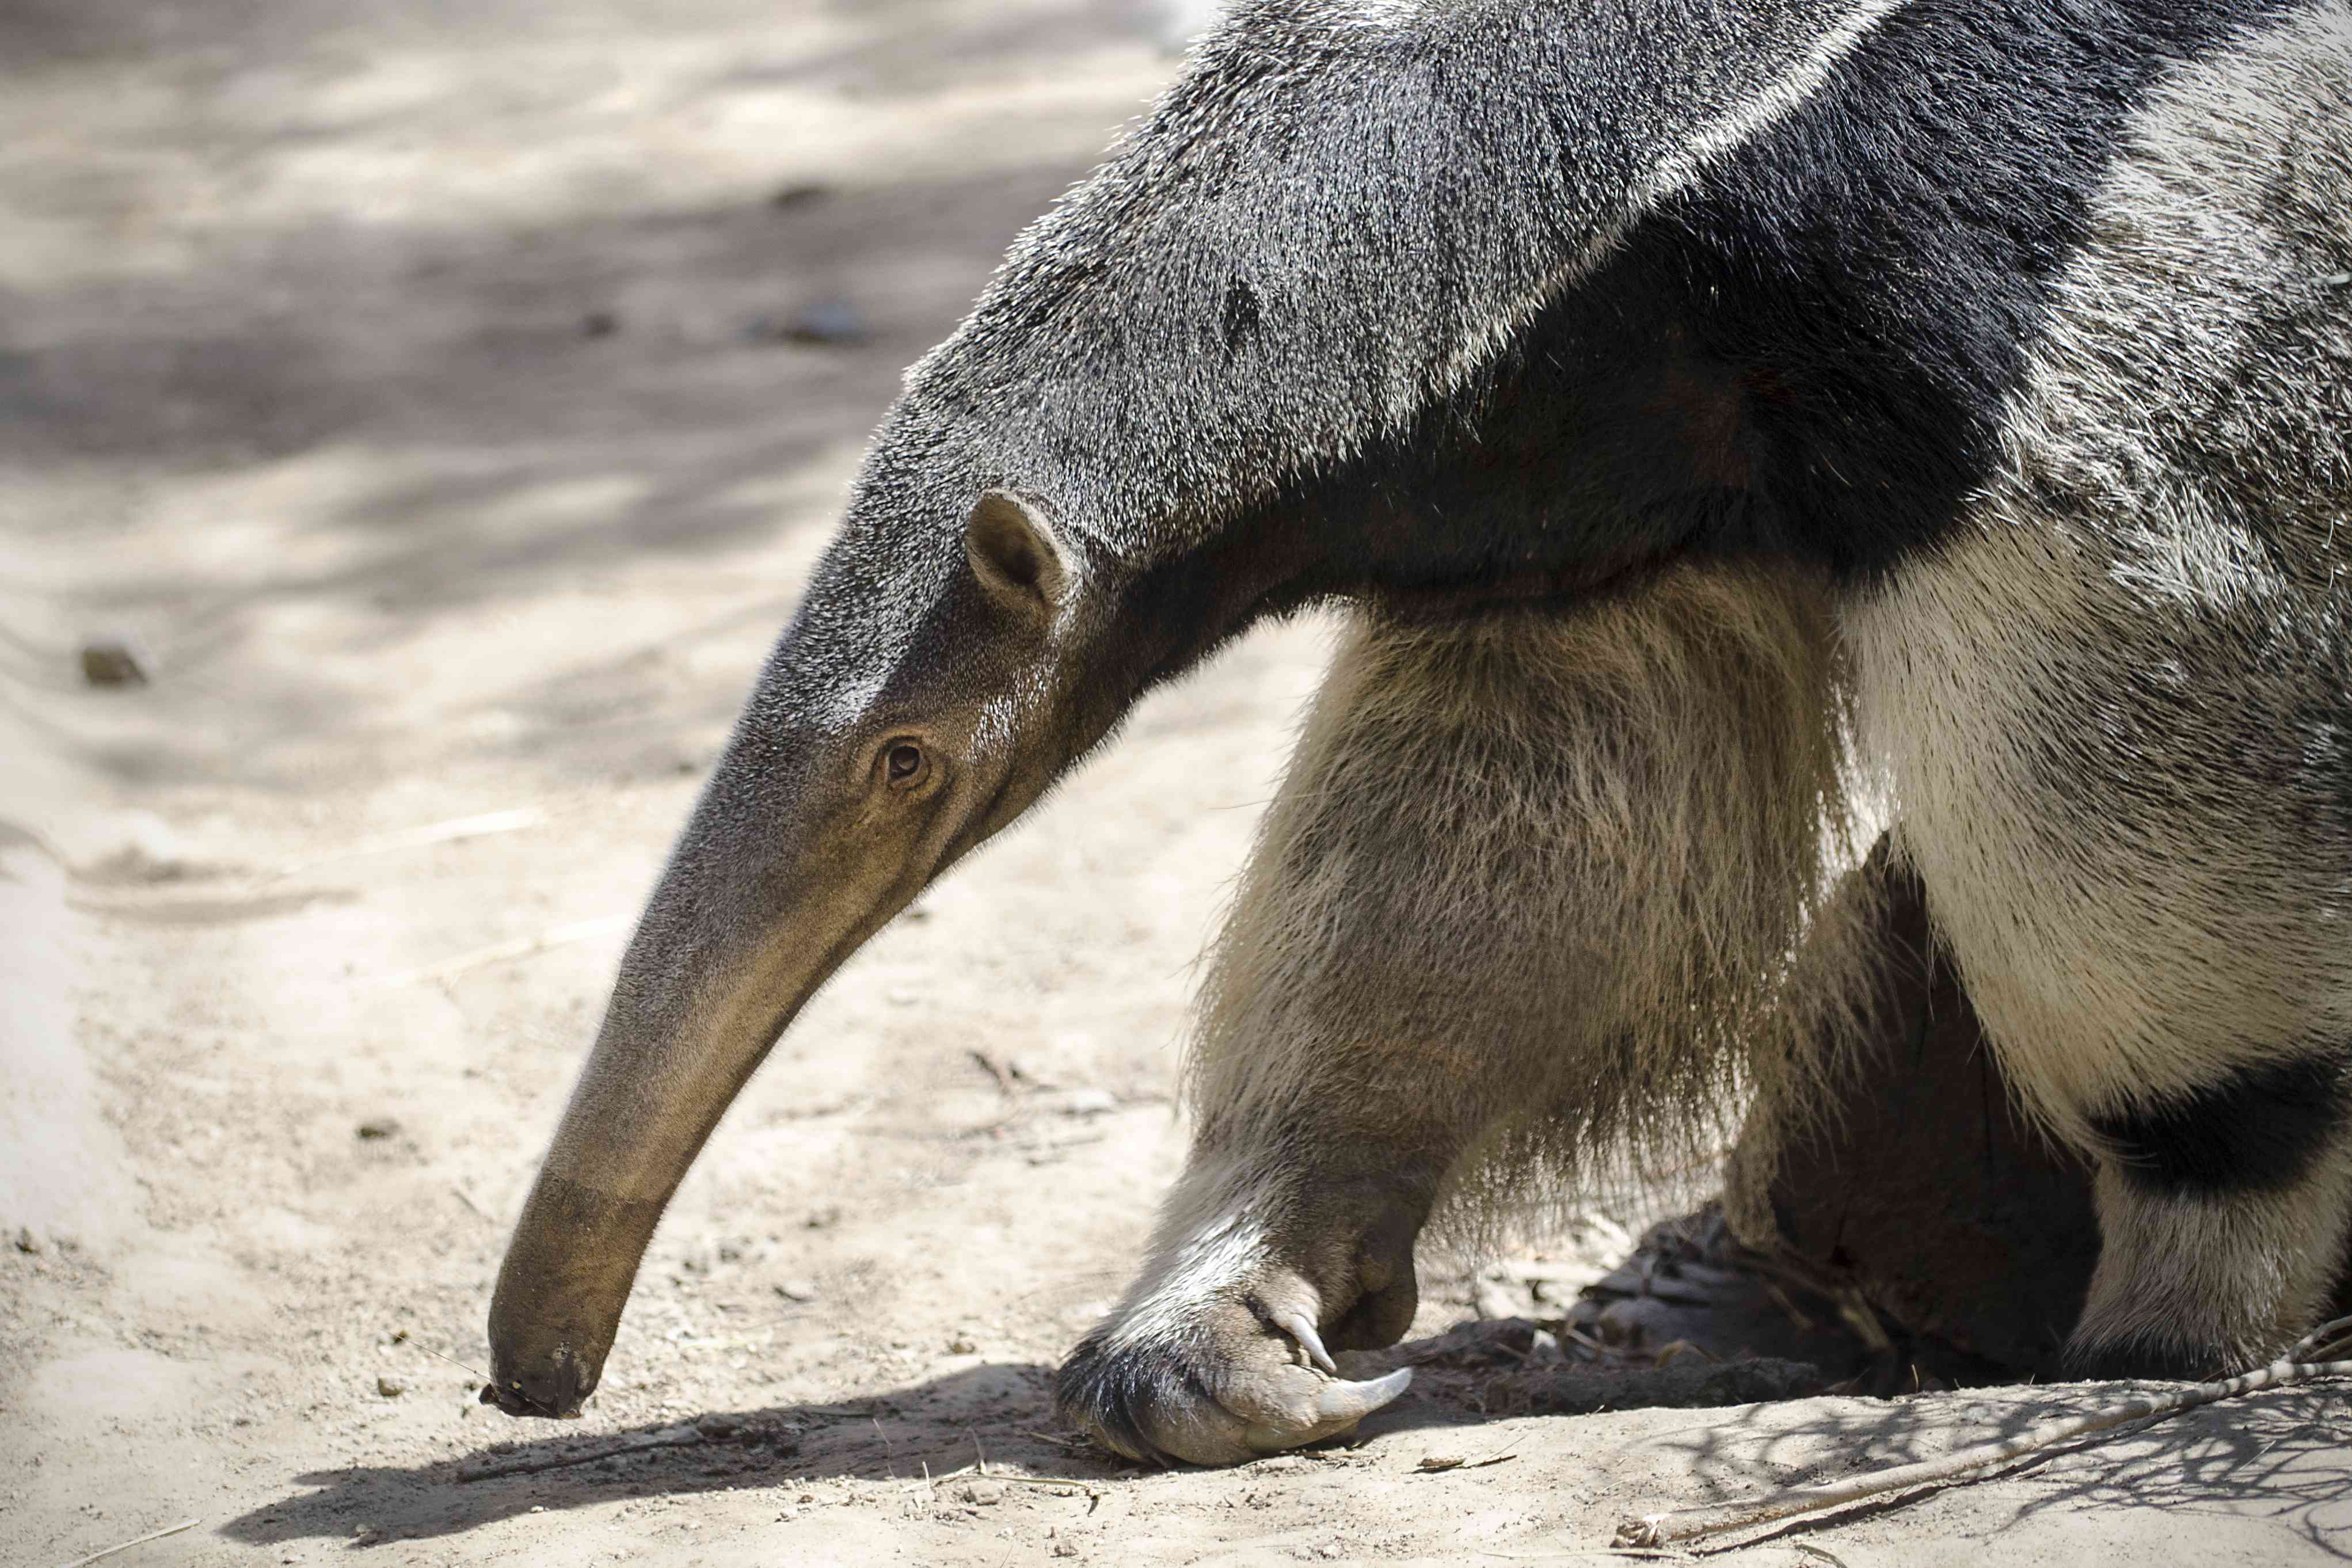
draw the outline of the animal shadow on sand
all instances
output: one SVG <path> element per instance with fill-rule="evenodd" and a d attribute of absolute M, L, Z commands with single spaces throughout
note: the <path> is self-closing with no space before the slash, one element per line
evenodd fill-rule
<path fill-rule="evenodd" d="M 226 1522 L 224 1535 L 253 1545 L 367 1533 L 367 1544 L 456 1534 L 539 1508 L 551 1514 L 619 1500 L 771 1489 L 822 1479 L 919 1485 L 985 1459 L 991 1470 L 1099 1486 L 1151 1473 L 1066 1431 L 1052 1411 L 1052 1367 L 1007 1362 L 966 1368 L 921 1383 L 828 1404 L 776 1405 L 592 1433 L 552 1424 L 488 1427 L 483 1447 L 463 1456 L 415 1465 L 355 1465 L 296 1476 L 297 1492 Z M 1418 1382 L 1403 1399 L 1367 1419 L 1354 1435 L 1320 1447 L 1327 1453 L 1404 1431 L 1477 1428 L 1500 1410 L 1561 1410 L 1724 1404 L 1818 1387 L 1816 1369 L 1776 1361 L 1620 1373 L 1528 1364 L 1532 1323 L 1507 1320 L 1475 1322 L 1364 1359 L 1364 1366 L 1414 1365 Z"/>
<path fill-rule="evenodd" d="M 990 1363 L 839 1404 L 781 1405 L 593 1434 L 544 1426 L 545 1436 L 493 1441 L 463 1457 L 415 1465 L 352 1466 L 296 1476 L 299 1489 L 224 1524 L 226 1538 L 265 1546 L 367 1531 L 362 1545 L 458 1534 L 537 1509 L 552 1514 L 621 1500 L 792 1489 L 818 1479 L 922 1485 L 985 1460 L 990 1470 L 1103 1489 L 1149 1473 L 1063 1431 L 1051 1408 L 1052 1369 L 1038 1363 Z M 1695 1416 L 1633 1441 L 1612 1422 L 1604 1447 L 1688 1478 L 1643 1507 L 1675 1508 L 1927 1458 L 2123 1396 L 2119 1385 L 1993 1389 L 1901 1399 L 1796 1399 L 1819 1384 L 1814 1368 L 1776 1361 L 1633 1370 L 1528 1363 L 1509 1353 L 1527 1324 L 1475 1324 L 1383 1353 L 1381 1361 L 1417 1365 L 1415 1388 L 1324 1452 L 1330 1457 L 1384 1464 L 1380 1440 L 1412 1431 L 1451 1434 L 1444 1451 L 1479 1452 L 1476 1430 L 1506 1413 L 1549 1414 L 1571 1448 L 1577 1412 L 1691 1408 Z M 2012 1523 L 2039 1513 L 2117 1507 L 2218 1511 L 2289 1530 L 2331 1555 L 2352 1562 L 2352 1498 L 2341 1439 L 2347 1415 L 2340 1388 L 2284 1389 L 2056 1449 L 1995 1472 L 2011 1481 L 1990 1505 Z M 1787 1526 L 1786 1534 L 1906 1504 L 1912 1496 Z M 1423 1448 L 1409 1444 L 1393 1463 L 1413 1467 Z"/>

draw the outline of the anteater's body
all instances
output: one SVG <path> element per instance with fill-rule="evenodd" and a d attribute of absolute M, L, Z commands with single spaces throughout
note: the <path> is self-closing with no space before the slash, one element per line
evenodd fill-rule
<path fill-rule="evenodd" d="M 1063 1374 L 1066 1408 L 1129 1453 L 1223 1460 L 1341 1429 L 1397 1386 L 1331 1381 L 1327 1349 L 1392 1340 L 1412 1314 L 1412 1240 L 1444 1195 L 1673 1132 L 1743 1071 L 1781 1114 L 1802 1114 L 1819 1053 L 1867 1036 L 1871 909 L 1829 896 L 1835 847 L 1864 795 L 1883 803 L 2008 1076 L 2048 1130 L 2095 1160 L 2105 1250 L 2074 1345 L 2086 1367 L 2201 1373 L 2275 1350 L 2305 1328 L 2342 1263 L 2352 1205 L 2352 3 L 2177 0 L 1294 0 L 1240 7 L 1110 163 L 1024 237 L 963 328 L 912 372 L 798 619 L 783 638 L 633 944 L 597 1048 L 510 1253 L 492 1319 L 500 1399 L 511 1409 L 571 1409 L 593 1384 L 646 1236 L 725 1102 L 814 984 L 927 879 L 1032 803 L 1140 693 L 1267 614 L 1339 598 L 1355 617 L 1219 942 L 1192 1074 L 1197 1143 L 1140 1279 Z"/>

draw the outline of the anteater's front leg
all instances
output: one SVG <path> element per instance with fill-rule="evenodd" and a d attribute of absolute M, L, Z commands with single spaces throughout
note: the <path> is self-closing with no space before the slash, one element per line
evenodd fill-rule
<path fill-rule="evenodd" d="M 1831 655 L 1822 596 L 1809 581 L 1694 568 L 1570 612 L 1509 610 L 1431 626 L 1366 617 L 1339 653 L 1268 820 L 1216 953 L 1189 1087 L 1198 1126 L 1188 1166 L 1165 1206 L 1141 1277 L 1061 1373 L 1063 1408 L 1112 1447 L 1138 1458 L 1228 1463 L 1336 1434 L 1401 1391 L 1404 1375 L 1357 1384 L 1336 1378 L 1331 1352 L 1393 1343 L 1415 1313 L 1414 1238 L 1448 1187 L 1535 1151 L 1572 1158 L 1627 1131 L 1654 1136 L 1720 1085 L 1818 887 L 1822 811 L 1835 791 Z"/>

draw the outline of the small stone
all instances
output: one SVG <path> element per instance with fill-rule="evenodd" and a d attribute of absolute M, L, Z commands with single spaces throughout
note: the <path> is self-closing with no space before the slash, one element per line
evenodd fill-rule
<path fill-rule="evenodd" d="M 40 1240 L 27 1226 L 20 1226 L 14 1236 L 14 1245 L 17 1250 L 25 1254 L 37 1255 L 44 1249 Z"/>
<path fill-rule="evenodd" d="M 387 1398 L 395 1398 L 404 1394 L 407 1390 L 406 1384 L 398 1379 L 386 1375 L 379 1375 L 375 1382 L 376 1390 L 381 1396 Z"/>
<path fill-rule="evenodd" d="M 1066 1540 L 1056 1540 L 1051 1549 L 1050 1555 L 1058 1558 L 1076 1558 L 1080 1554 L 1078 1547 L 1072 1542 Z"/>
<path fill-rule="evenodd" d="M 367 1119 L 360 1122 L 355 1130 L 357 1137 L 364 1141 L 379 1141 L 391 1138 L 401 1131 L 401 1123 L 390 1115 Z"/>
<path fill-rule="evenodd" d="M 81 647 L 79 658 L 85 683 L 95 688 L 116 688 L 147 685 L 149 679 L 143 663 L 129 642 L 117 638 L 92 638 Z"/>
<path fill-rule="evenodd" d="M 151 813 L 134 810 L 113 819 L 103 837 L 90 844 L 79 874 L 90 880 L 110 884 L 155 883 L 180 879 L 199 873 L 202 868 L 191 862 L 178 838 L 167 824 Z"/>
<path fill-rule="evenodd" d="M 712 1413 L 698 1417 L 695 1424 L 696 1429 L 705 1438 L 724 1439 L 734 1436 L 740 1430 L 740 1424 L 736 1418 L 723 1414 Z"/>
<path fill-rule="evenodd" d="M 784 211 L 804 208 L 826 200 L 834 194 L 832 188 L 819 182 L 805 181 L 788 184 L 777 189 L 770 197 L 770 205 L 775 209 Z"/>
<path fill-rule="evenodd" d="M 777 1282 L 773 1288 L 776 1294 L 788 1300 L 803 1303 L 813 1302 L 818 1299 L 818 1289 L 813 1282 L 798 1279 Z"/>
<path fill-rule="evenodd" d="M 949 1353 L 961 1355 L 975 1353 L 977 1350 L 976 1341 L 968 1333 L 960 1332 L 949 1338 L 946 1348 Z"/>
<path fill-rule="evenodd" d="M 841 1209 L 836 1205 L 828 1205 L 810 1212 L 803 1220 L 804 1229 L 818 1230 L 829 1228 L 837 1224 L 841 1217 Z"/>
<path fill-rule="evenodd" d="M 872 335 L 872 328 L 861 310 L 844 300 L 815 300 L 781 316 L 764 316 L 755 319 L 746 334 L 755 341 L 839 347 L 863 342 Z"/>

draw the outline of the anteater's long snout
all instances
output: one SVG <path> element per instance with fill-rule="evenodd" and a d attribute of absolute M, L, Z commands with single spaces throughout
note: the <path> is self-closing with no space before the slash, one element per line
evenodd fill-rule
<path fill-rule="evenodd" d="M 770 940 L 722 945 L 681 938 L 661 920 L 665 898 L 658 891 L 628 955 L 609 1013 L 518 1224 L 499 1273 L 489 1317 L 493 1387 L 484 1400 L 517 1415 L 572 1416 L 596 1387 L 646 1246 L 666 1206 L 713 1128 L 798 1007 L 835 966 L 831 951 L 794 963 L 774 951 L 793 948 L 794 910 L 767 921 Z"/>
<path fill-rule="evenodd" d="M 509 1243 L 489 1311 L 492 1385 L 483 1399 L 513 1415 L 572 1416 L 596 1387 L 644 1253 L 662 1213 L 721 1115 L 803 1002 L 897 903 L 818 849 L 774 842 L 776 831 L 755 832 L 746 822 L 782 818 L 731 786 L 726 763 L 696 814 L 631 941 L 601 1030 Z"/>

